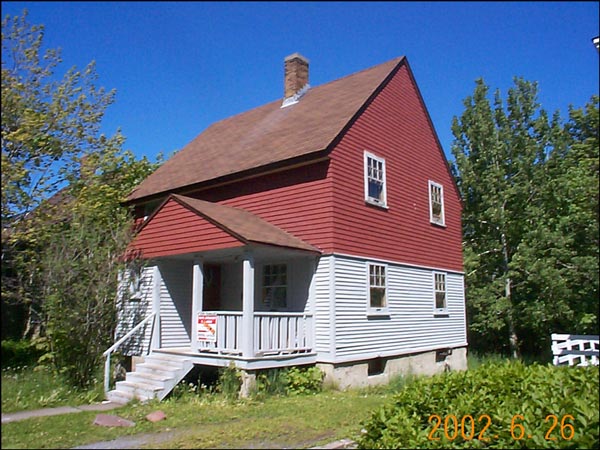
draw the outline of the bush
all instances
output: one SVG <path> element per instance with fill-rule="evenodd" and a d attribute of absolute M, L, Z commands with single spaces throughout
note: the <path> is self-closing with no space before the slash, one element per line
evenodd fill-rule
<path fill-rule="evenodd" d="M 237 398 L 241 387 L 242 377 L 240 372 L 232 361 L 228 367 L 220 368 L 218 374 L 217 387 L 217 391 L 223 394 L 227 398 Z"/>
<path fill-rule="evenodd" d="M 360 448 L 599 448 L 599 432 L 598 367 L 570 367 L 534 364 L 526 365 L 518 361 L 486 363 L 477 369 L 465 372 L 452 372 L 418 379 L 393 396 L 392 401 L 371 415 L 357 444 Z"/>
<path fill-rule="evenodd" d="M 314 366 L 312 367 L 292 367 L 287 372 L 287 382 L 286 389 L 288 394 L 306 394 L 320 392 L 322 389 L 324 374 L 318 367 Z"/>
<path fill-rule="evenodd" d="M 2 369 L 22 367 L 28 367 L 35 366 L 39 357 L 42 355 L 43 351 L 37 348 L 36 344 L 28 340 L 3 340 L 1 343 L 1 359 Z"/>
<path fill-rule="evenodd" d="M 310 367 L 297 367 L 263 370 L 257 376 L 256 393 L 260 395 L 264 394 L 269 395 L 289 395 L 308 394 L 320 392 L 322 389 L 324 374 L 319 368 L 314 366 Z"/>

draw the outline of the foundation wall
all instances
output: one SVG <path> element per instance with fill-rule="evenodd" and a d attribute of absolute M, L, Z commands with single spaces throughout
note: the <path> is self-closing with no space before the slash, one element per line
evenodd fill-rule
<path fill-rule="evenodd" d="M 451 348 L 451 353 L 446 355 L 439 351 L 431 351 L 414 354 L 341 364 L 320 363 L 316 364 L 325 374 L 324 384 L 333 386 L 342 390 L 350 388 L 359 388 L 389 383 L 395 377 L 401 375 L 433 375 L 448 370 L 467 370 L 467 347 Z"/>

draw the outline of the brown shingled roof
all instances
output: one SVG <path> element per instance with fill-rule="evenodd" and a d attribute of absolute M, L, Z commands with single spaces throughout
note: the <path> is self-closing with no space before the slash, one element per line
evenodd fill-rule
<path fill-rule="evenodd" d="M 172 194 L 169 198 L 173 199 L 236 238 L 246 243 L 255 243 L 272 245 L 297 249 L 320 253 L 320 250 L 313 246 L 251 213 L 242 209 L 196 199 L 176 194 Z"/>
<path fill-rule="evenodd" d="M 400 57 L 384 63 L 308 90 L 296 104 L 283 108 L 278 100 L 213 124 L 167 161 L 137 187 L 129 196 L 127 202 L 197 184 L 229 175 L 316 153 L 327 149 L 400 63 L 405 59 Z"/>

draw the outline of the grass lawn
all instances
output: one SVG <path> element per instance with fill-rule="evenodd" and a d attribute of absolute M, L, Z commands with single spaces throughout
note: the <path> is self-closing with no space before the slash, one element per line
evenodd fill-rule
<path fill-rule="evenodd" d="M 36 418 L 2 425 L 2 448 L 66 448 L 140 434 L 157 433 L 169 434 L 168 439 L 149 444 L 147 448 L 299 448 L 315 446 L 344 438 L 357 439 L 362 427 L 361 422 L 369 418 L 371 412 L 377 409 L 395 392 L 412 379 L 397 377 L 389 386 L 342 392 L 327 390 L 317 394 L 282 397 L 274 396 L 237 401 L 228 400 L 222 395 L 211 393 L 197 394 L 183 393 L 181 397 L 143 404 L 135 403 L 107 412 L 134 421 L 136 425 L 130 428 L 108 428 L 92 425 L 98 412 L 85 412 Z M 43 370 L 2 371 L 2 413 L 65 405 L 73 406 L 100 402 L 103 397 L 101 388 L 82 393 L 69 389 L 59 377 Z M 167 419 L 156 423 L 148 422 L 144 416 L 159 409 L 166 413 Z M 469 368 L 475 368 L 490 358 L 484 357 L 469 357 Z"/>
<path fill-rule="evenodd" d="M 2 448 L 66 448 L 143 433 L 173 432 L 171 440 L 147 446 L 148 448 L 300 448 L 313 446 L 344 438 L 356 439 L 360 433 L 361 423 L 392 394 L 390 390 L 382 388 L 342 392 L 326 391 L 316 394 L 285 397 L 268 397 L 263 400 L 228 401 L 217 395 L 207 395 L 203 397 L 185 396 L 176 400 L 129 405 L 109 412 L 137 423 L 130 428 L 108 428 L 92 425 L 97 412 L 86 412 L 30 419 L 2 425 Z M 153 424 L 144 419 L 147 414 L 158 409 L 166 413 L 167 419 Z"/>

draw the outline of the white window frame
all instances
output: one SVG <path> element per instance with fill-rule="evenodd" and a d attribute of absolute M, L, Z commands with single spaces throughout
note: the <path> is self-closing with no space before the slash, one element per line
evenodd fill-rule
<path fill-rule="evenodd" d="M 385 159 L 377 156 L 367 151 L 364 151 L 364 190 L 365 202 L 387 209 L 387 198 L 386 189 L 387 185 L 386 180 L 386 170 Z M 369 196 L 369 180 L 372 178 L 369 173 L 369 159 L 381 164 L 381 180 L 377 180 L 382 183 L 382 200 Z"/>
<path fill-rule="evenodd" d="M 436 271 L 432 273 L 433 297 L 433 306 L 434 314 L 443 315 L 448 315 L 448 305 L 447 282 L 447 272 L 442 272 Z M 437 304 L 437 292 L 444 292 L 444 308 L 439 308 Z M 438 288 L 438 284 L 436 278 L 438 276 L 443 276 L 443 291 Z"/>
<path fill-rule="evenodd" d="M 280 311 L 289 309 L 290 275 L 288 264 L 284 263 L 271 263 L 262 265 L 261 288 L 261 301 L 262 305 L 272 310 Z M 265 279 L 267 267 L 274 267 L 276 266 L 280 266 L 284 268 L 285 272 L 285 283 L 279 284 L 266 284 Z M 278 305 L 274 305 L 271 301 L 267 301 L 266 294 L 267 288 L 285 288 L 285 306 Z"/>
<path fill-rule="evenodd" d="M 429 208 L 430 216 L 430 222 L 437 225 L 445 226 L 445 218 L 444 197 L 444 193 L 442 185 L 431 180 L 429 180 L 428 185 Z M 434 188 L 439 188 L 440 196 L 441 210 L 440 219 L 434 218 L 433 207 L 433 200 L 432 200 Z"/>
<path fill-rule="evenodd" d="M 366 267 L 367 309 L 367 315 L 389 315 L 389 300 L 388 277 L 388 265 L 386 264 L 367 262 Z M 371 289 L 374 288 L 384 288 L 384 305 L 380 307 L 376 307 L 372 306 Z M 372 285 L 371 269 L 376 267 L 383 269 L 383 285 L 378 284 Z"/>

